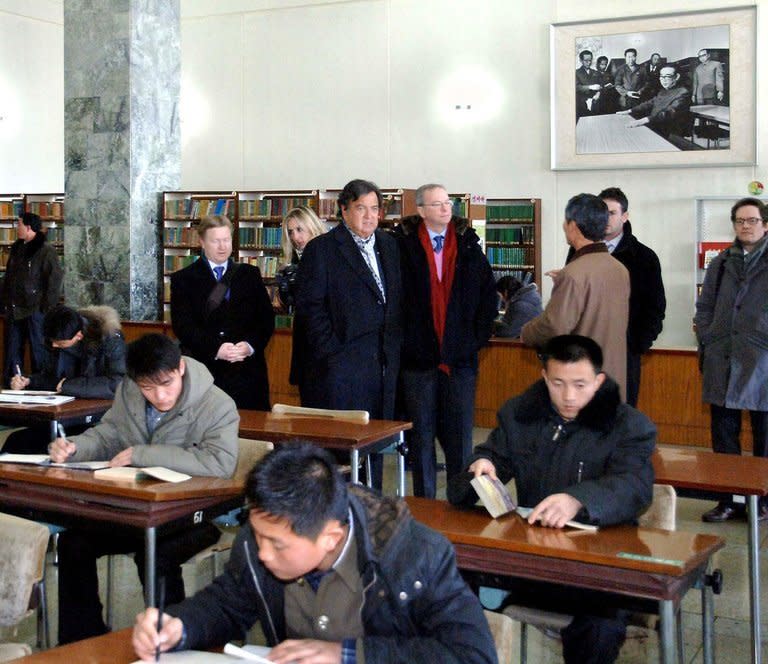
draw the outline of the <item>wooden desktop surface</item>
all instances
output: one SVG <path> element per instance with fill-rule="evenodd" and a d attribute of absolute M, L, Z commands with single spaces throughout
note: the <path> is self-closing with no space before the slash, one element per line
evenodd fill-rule
<path fill-rule="evenodd" d="M 576 126 L 576 154 L 588 154 L 662 152 L 678 152 L 678 148 L 646 126 L 630 127 L 625 126 L 634 119 L 630 115 L 612 115 L 585 116 L 580 118 Z"/>
<path fill-rule="evenodd" d="M 203 510 L 231 500 L 239 500 L 244 488 L 242 481 L 218 478 L 194 477 L 181 483 L 172 483 L 155 480 L 125 481 L 95 479 L 91 471 L 75 470 L 38 466 L 0 463 L 0 507 L 41 512 L 115 523 L 144 528 L 161 525 L 199 510 Z"/>
<path fill-rule="evenodd" d="M 131 643 L 132 627 L 114 632 L 36 653 L 17 660 L 26 664 L 130 664 L 138 659 L 135 654 Z"/>
<path fill-rule="evenodd" d="M 14 404 L 4 403 L 0 404 L 0 423 L 27 425 L 45 423 L 55 420 L 65 421 L 69 419 L 82 418 L 91 415 L 100 415 L 107 411 L 112 405 L 112 401 L 103 399 L 77 399 L 57 406 L 22 404 Z"/>
<path fill-rule="evenodd" d="M 711 556 L 726 544 L 721 536 L 623 526 L 606 527 L 595 533 L 572 529 L 559 530 L 529 525 L 515 513 L 493 520 L 483 508 L 459 509 L 446 502 L 423 498 L 407 497 L 406 501 L 415 519 L 441 533 L 455 546 L 459 567 L 466 570 L 555 582 L 586 588 L 652 599 L 678 598 L 690 585 L 690 575 L 707 564 Z"/>
<path fill-rule="evenodd" d="M 371 420 L 366 424 L 330 418 L 321 418 L 299 415 L 280 415 L 269 412 L 250 410 L 240 410 L 239 436 L 246 438 L 263 439 L 276 442 L 300 438 L 312 441 L 323 447 L 343 450 L 362 449 L 412 428 L 412 423 L 403 421 Z"/>
<path fill-rule="evenodd" d="M 729 125 L 730 123 L 730 108 L 727 106 L 710 104 L 706 105 L 695 105 L 690 107 L 690 111 L 693 115 L 707 119 L 713 120 L 719 123 Z"/>
<path fill-rule="evenodd" d="M 768 495 L 768 458 L 722 454 L 706 451 L 676 448 L 657 448 L 653 458 L 656 483 L 673 485 L 677 488 L 693 489 L 731 494 L 764 496 Z"/>

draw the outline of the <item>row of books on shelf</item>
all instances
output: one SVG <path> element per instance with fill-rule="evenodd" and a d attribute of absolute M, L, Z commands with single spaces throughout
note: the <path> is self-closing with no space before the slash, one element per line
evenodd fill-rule
<path fill-rule="evenodd" d="M 277 197 L 275 198 L 251 199 L 241 199 L 239 202 L 239 210 L 240 218 L 273 217 L 282 217 L 292 209 L 299 206 L 311 206 L 313 199 L 308 197 Z"/>
<path fill-rule="evenodd" d="M 169 245 L 175 245 L 196 246 L 200 245 L 198 241 L 199 237 L 195 227 L 164 227 L 163 232 L 164 244 Z"/>
<path fill-rule="evenodd" d="M 193 263 L 198 259 L 198 255 L 164 255 L 164 271 L 167 273 L 174 272 L 188 266 Z"/>
<path fill-rule="evenodd" d="M 179 199 L 166 199 L 165 203 L 164 214 L 165 218 L 170 219 L 198 219 L 206 216 L 217 215 L 229 216 L 231 212 L 234 212 L 233 199 L 229 198 L 201 199 L 199 198 L 183 198 Z"/>
<path fill-rule="evenodd" d="M 64 228 L 57 226 L 49 226 L 46 230 L 47 241 L 51 243 L 63 243 L 64 239 Z"/>
<path fill-rule="evenodd" d="M 494 278 L 497 280 L 504 276 L 511 276 L 519 280 L 525 285 L 533 281 L 533 274 L 530 270 L 512 269 L 505 267 L 493 267 Z"/>
<path fill-rule="evenodd" d="M 29 211 L 38 215 L 42 218 L 54 218 L 61 219 L 63 216 L 63 202 L 59 201 L 28 201 L 28 205 Z"/>
<path fill-rule="evenodd" d="M 282 230 L 281 226 L 271 227 L 247 227 L 240 226 L 238 229 L 238 239 L 241 247 L 262 247 L 279 248 L 281 240 Z"/>
<path fill-rule="evenodd" d="M 533 223 L 534 219 L 534 205 L 531 203 L 518 204 L 498 205 L 486 205 L 486 220 L 490 222 L 522 222 Z"/>
<path fill-rule="evenodd" d="M 724 250 L 732 245 L 732 241 L 721 241 L 719 242 L 700 242 L 698 254 L 699 266 L 701 268 L 706 269 L 714 258 L 715 258 Z"/>
<path fill-rule="evenodd" d="M 533 265 L 535 262 L 535 251 L 533 247 L 486 247 L 486 253 L 488 260 L 491 265 L 502 265 L 514 266 Z"/>
<path fill-rule="evenodd" d="M 261 273 L 263 278 L 274 278 L 278 270 L 283 263 L 283 262 L 279 256 L 241 256 L 238 262 L 246 263 L 258 267 Z"/>
<path fill-rule="evenodd" d="M 508 242 L 534 244 L 534 228 L 531 226 L 522 226 L 513 228 L 486 228 L 486 242 Z"/>
<path fill-rule="evenodd" d="M 6 244 L 10 244 L 16 241 L 18 237 L 17 231 L 15 226 L 11 227 L 0 227 L 0 243 Z"/>
<path fill-rule="evenodd" d="M 10 219 L 14 221 L 23 213 L 23 199 L 17 199 L 10 201 L 0 201 L 0 218 L 5 219 Z"/>

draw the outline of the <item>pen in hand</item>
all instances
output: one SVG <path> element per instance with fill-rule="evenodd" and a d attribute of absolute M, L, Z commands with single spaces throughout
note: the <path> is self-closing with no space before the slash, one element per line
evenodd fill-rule
<path fill-rule="evenodd" d="M 66 439 L 66 434 L 64 428 L 62 424 L 58 423 L 57 426 L 58 436 L 61 438 Z"/>
<path fill-rule="evenodd" d="M 22 375 L 22 374 L 19 363 L 15 365 L 15 370 L 16 376 L 21 377 Z"/>
<path fill-rule="evenodd" d="M 155 662 L 159 662 L 161 649 L 159 638 L 162 629 L 163 615 L 165 607 L 165 577 L 160 577 L 158 585 L 159 585 L 158 592 L 159 596 L 158 609 L 158 618 L 157 623 L 158 643 L 155 655 Z"/>

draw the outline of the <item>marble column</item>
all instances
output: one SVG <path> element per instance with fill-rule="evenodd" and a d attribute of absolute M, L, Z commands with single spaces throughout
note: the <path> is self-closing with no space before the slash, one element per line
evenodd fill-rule
<path fill-rule="evenodd" d="M 179 189 L 181 168 L 179 119 L 180 67 L 180 0 L 64 0 L 65 151 L 65 300 L 70 305 L 107 304 L 114 306 L 125 320 L 158 320 L 158 294 L 160 275 L 160 236 L 162 191 Z"/>

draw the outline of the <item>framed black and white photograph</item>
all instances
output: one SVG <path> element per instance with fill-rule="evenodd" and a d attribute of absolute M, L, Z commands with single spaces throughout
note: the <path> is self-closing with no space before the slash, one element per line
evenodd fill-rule
<path fill-rule="evenodd" d="M 744 7 L 551 25 L 551 167 L 556 170 L 724 165 L 752 165 L 756 163 L 756 7 Z"/>

